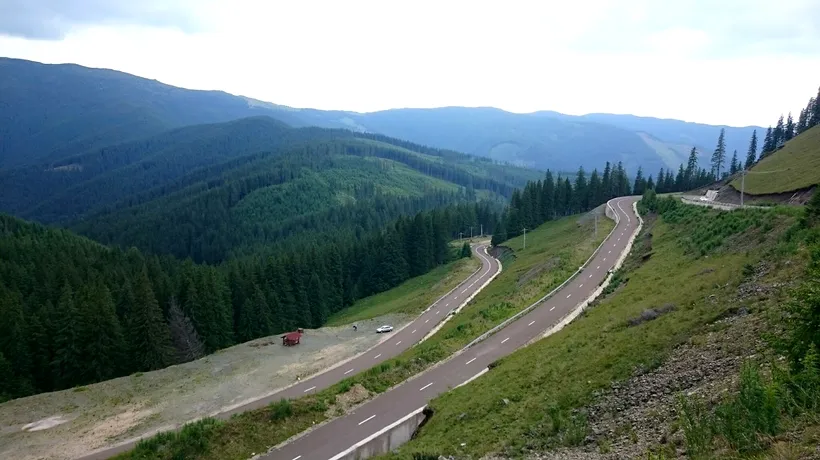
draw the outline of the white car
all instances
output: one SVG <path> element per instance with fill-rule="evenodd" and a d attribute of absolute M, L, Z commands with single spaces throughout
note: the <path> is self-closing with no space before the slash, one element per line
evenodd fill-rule
<path fill-rule="evenodd" d="M 384 325 L 378 328 L 377 328 L 376 332 L 379 333 L 391 332 L 393 329 L 393 327 L 388 325 Z"/>

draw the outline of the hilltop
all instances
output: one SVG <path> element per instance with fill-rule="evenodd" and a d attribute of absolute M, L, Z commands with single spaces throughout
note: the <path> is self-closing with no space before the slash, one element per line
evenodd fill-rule
<path fill-rule="evenodd" d="M 754 127 L 733 128 L 627 115 L 593 114 L 578 117 L 552 112 L 517 114 L 494 108 L 449 107 L 430 109 L 397 109 L 366 113 L 293 108 L 217 91 L 197 91 L 179 88 L 113 70 L 93 69 L 71 64 L 49 65 L 23 60 L 0 58 L 0 134 L 6 140 L 0 148 L 0 168 L 23 166 L 45 161 L 57 161 L 107 146 L 135 140 L 185 126 L 223 122 L 253 116 L 270 116 L 293 127 L 312 126 L 382 134 L 434 147 L 453 150 L 533 168 L 574 172 L 580 165 L 589 170 L 601 164 L 603 159 L 622 161 L 628 171 L 634 172 L 638 166 L 654 171 L 660 168 L 675 168 L 684 161 L 693 145 L 701 152 L 702 160 L 707 160 L 721 127 L 726 129 L 727 150 L 743 151 Z"/>
<path fill-rule="evenodd" d="M 785 143 L 782 148 L 763 158 L 751 168 L 745 179 L 745 193 L 752 195 L 763 195 L 793 192 L 820 184 L 820 124 L 806 131 Z M 729 184 L 738 191 L 741 189 L 741 180 L 738 176 Z"/>

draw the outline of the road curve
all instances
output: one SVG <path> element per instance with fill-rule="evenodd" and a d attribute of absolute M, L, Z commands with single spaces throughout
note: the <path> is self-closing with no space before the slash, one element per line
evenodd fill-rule
<path fill-rule="evenodd" d="M 632 207 L 638 196 L 612 199 L 609 204 L 619 218 L 616 226 L 595 255 L 577 276 L 531 311 L 483 341 L 453 358 L 382 394 L 346 415 L 329 422 L 260 457 L 266 460 L 334 460 L 352 446 L 427 404 L 429 400 L 463 383 L 484 371 L 494 361 L 513 352 L 544 333 L 593 293 L 626 249 L 631 237 L 640 226 Z"/>
<path fill-rule="evenodd" d="M 501 263 L 487 253 L 488 244 L 480 244 L 472 247 L 474 255 L 478 257 L 482 266 L 469 277 L 435 302 L 411 323 L 391 333 L 388 339 L 341 365 L 329 369 L 265 397 L 217 414 L 213 417 L 227 419 L 235 414 L 260 408 L 280 399 L 293 399 L 323 390 L 342 380 L 367 370 L 378 364 L 398 355 L 415 344 L 438 325 L 451 312 L 480 290 L 497 275 L 501 267 Z M 77 460 L 102 460 L 134 448 L 138 441 L 134 440 L 109 448 L 93 452 Z M 361 333 L 377 333 L 373 330 Z M 304 340 L 310 340 L 309 335 Z"/>

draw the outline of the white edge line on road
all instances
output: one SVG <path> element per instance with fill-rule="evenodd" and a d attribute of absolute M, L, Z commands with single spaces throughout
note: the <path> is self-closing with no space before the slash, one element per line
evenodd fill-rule
<path fill-rule="evenodd" d="M 428 384 L 419 389 L 419 391 L 422 391 L 428 388 L 433 385 L 433 382 L 432 382 Z"/>
<path fill-rule="evenodd" d="M 463 386 L 471 382 L 481 376 L 485 373 L 489 371 L 489 367 L 486 367 L 483 369 L 478 373 L 472 377 L 471 377 L 462 383 L 456 386 L 456 388 Z"/>
<path fill-rule="evenodd" d="M 369 442 L 408 420 L 410 418 L 416 415 L 424 410 L 426 406 L 422 406 L 402 418 L 383 428 L 377 432 L 358 442 L 342 452 L 340 452 L 328 460 L 340 460 L 357 448 L 368 443 Z"/>
<path fill-rule="evenodd" d="M 478 358 L 476 357 L 475 357 L 471 359 L 464 364 L 467 365 L 468 365 L 475 361 Z"/>
<path fill-rule="evenodd" d="M 361 422 L 358 423 L 359 426 L 373 419 L 377 415 L 373 415 L 369 417 Z"/>
<path fill-rule="evenodd" d="M 350 369 L 343 374 L 346 375 L 354 371 L 354 369 Z"/>
<path fill-rule="evenodd" d="M 315 389 L 316 387 L 317 386 L 313 386 L 303 391 L 303 393 L 306 393 L 310 391 Z"/>
<path fill-rule="evenodd" d="M 509 337 L 505 338 L 504 340 L 502 340 L 501 344 L 502 344 L 509 340 Z"/>

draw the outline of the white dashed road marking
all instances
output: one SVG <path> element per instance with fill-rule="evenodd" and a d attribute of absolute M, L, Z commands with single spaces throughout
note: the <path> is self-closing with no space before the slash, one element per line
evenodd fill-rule
<path fill-rule="evenodd" d="M 465 365 L 468 365 L 477 359 L 478 358 L 473 358 L 469 360 Z"/>
<path fill-rule="evenodd" d="M 382 354 L 379 354 L 375 356 L 374 359 L 378 359 L 381 355 Z"/>
<path fill-rule="evenodd" d="M 509 340 L 509 336 L 507 339 L 506 337 L 503 341 L 502 339 L 501 345 L 502 344 Z"/>
<path fill-rule="evenodd" d="M 306 393 L 310 391 L 315 389 L 316 387 L 317 386 L 312 386 L 314 387 L 311 387 L 303 391 L 303 393 Z"/>
<path fill-rule="evenodd" d="M 354 371 L 354 369 L 349 369 L 348 371 L 344 372 L 344 375 L 346 375 Z"/>
<path fill-rule="evenodd" d="M 422 391 L 429 387 L 433 385 L 432 381 L 431 383 L 430 383 L 419 389 L 419 391 Z"/>
<path fill-rule="evenodd" d="M 372 415 L 372 416 L 364 420 L 357 425 L 361 425 L 375 418 L 375 415 Z"/>
<path fill-rule="evenodd" d="M 535 322 L 535 320 L 531 321 L 528 325 L 529 326 L 533 325 Z"/>

